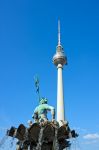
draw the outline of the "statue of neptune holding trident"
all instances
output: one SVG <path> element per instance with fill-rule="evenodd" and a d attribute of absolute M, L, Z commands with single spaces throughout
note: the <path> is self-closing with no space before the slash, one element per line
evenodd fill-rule
<path fill-rule="evenodd" d="M 44 97 L 40 98 L 39 89 L 39 82 L 38 78 L 35 78 L 35 80 L 36 92 L 38 93 L 39 99 L 39 106 L 38 106 L 35 108 L 33 116 L 32 116 L 36 123 L 37 122 L 44 122 L 48 120 L 47 115 L 48 111 L 50 111 L 52 116 L 52 122 L 55 118 L 55 108 L 54 107 L 47 104 L 47 101 L 49 101 L 45 98 Z"/>

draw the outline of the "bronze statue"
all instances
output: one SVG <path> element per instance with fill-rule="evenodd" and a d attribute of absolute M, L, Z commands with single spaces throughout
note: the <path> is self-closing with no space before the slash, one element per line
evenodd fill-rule
<path fill-rule="evenodd" d="M 36 107 L 34 111 L 34 113 L 32 117 L 34 118 L 35 122 L 43 122 L 48 120 L 47 116 L 47 112 L 50 111 L 52 116 L 52 122 L 55 118 L 55 108 L 54 107 L 47 104 L 47 99 L 45 98 L 41 98 L 39 104 L 40 105 Z"/>

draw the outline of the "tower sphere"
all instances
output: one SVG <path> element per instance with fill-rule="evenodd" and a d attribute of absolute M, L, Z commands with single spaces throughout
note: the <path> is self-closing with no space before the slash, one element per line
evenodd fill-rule
<path fill-rule="evenodd" d="M 66 64 L 67 64 L 67 58 L 64 53 L 63 48 L 61 45 L 58 45 L 56 48 L 56 53 L 53 57 L 53 62 L 57 67 L 59 63 L 60 64 L 62 65 L 62 66 Z"/>

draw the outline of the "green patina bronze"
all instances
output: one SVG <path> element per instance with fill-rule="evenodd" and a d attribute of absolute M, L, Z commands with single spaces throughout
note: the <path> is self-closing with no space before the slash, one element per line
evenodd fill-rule
<path fill-rule="evenodd" d="M 47 115 L 48 111 L 50 111 L 52 116 L 52 120 L 56 119 L 55 118 L 55 108 L 54 107 L 47 104 L 47 99 L 45 98 L 41 98 L 39 104 L 40 105 L 36 107 L 34 111 L 34 113 L 32 117 L 34 118 L 35 122 L 39 122 L 46 121 L 48 120 Z"/>
<path fill-rule="evenodd" d="M 36 92 L 38 95 L 39 101 L 39 105 L 35 108 L 33 116 L 32 116 L 35 121 L 35 122 L 39 122 L 46 121 L 48 120 L 47 115 L 48 111 L 50 111 L 52 116 L 52 120 L 56 119 L 55 118 L 55 108 L 54 107 L 47 104 L 48 100 L 45 98 L 44 97 L 40 98 L 40 91 L 39 80 L 38 76 L 35 76 L 34 78 L 36 90 Z"/>

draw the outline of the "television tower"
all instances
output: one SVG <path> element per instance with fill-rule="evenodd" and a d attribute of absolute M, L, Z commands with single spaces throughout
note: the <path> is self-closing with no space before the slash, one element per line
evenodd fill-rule
<path fill-rule="evenodd" d="M 60 36 L 60 20 L 58 20 L 58 44 L 56 48 L 56 53 L 53 57 L 53 62 L 54 64 L 57 68 L 58 73 L 57 82 L 57 120 L 59 123 L 61 127 L 62 120 L 63 121 L 65 121 L 65 115 L 64 104 L 64 100 L 63 85 L 63 80 L 62 73 L 63 67 L 66 63 L 67 65 L 67 58 L 64 53 L 63 47 L 62 47 L 60 39 L 61 39 Z"/>

